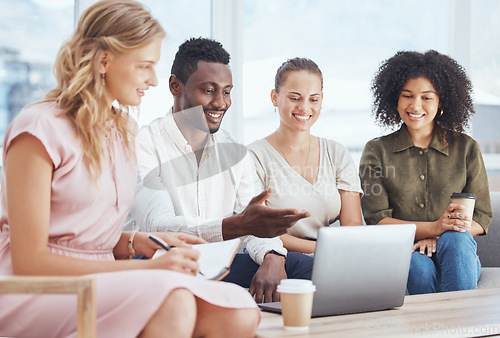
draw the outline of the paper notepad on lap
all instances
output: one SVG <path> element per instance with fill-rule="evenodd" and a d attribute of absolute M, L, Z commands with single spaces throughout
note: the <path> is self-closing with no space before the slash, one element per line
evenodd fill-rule
<path fill-rule="evenodd" d="M 220 280 L 226 276 L 229 272 L 230 266 L 239 247 L 241 242 L 239 238 L 228 240 L 221 242 L 217 242 L 202 244 L 192 245 L 193 249 L 200 251 L 199 262 L 201 274 L 198 274 L 198 277 L 213 280 Z M 153 259 L 167 253 L 162 249 L 158 249 L 154 255 Z"/>

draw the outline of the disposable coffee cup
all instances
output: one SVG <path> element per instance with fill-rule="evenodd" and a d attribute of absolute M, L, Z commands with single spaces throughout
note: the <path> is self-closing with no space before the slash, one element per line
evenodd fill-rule
<path fill-rule="evenodd" d="M 307 331 L 309 328 L 312 311 L 313 297 L 316 288 L 310 280 L 298 279 L 283 279 L 277 287 L 277 291 L 280 293 L 282 313 L 284 328 L 288 330 L 303 331 Z"/>
<path fill-rule="evenodd" d="M 462 212 L 465 216 L 469 216 L 472 220 L 476 198 L 474 194 L 470 193 L 453 193 L 451 197 L 452 204 L 453 203 L 460 204 L 464 206 L 466 208 Z M 467 221 L 467 222 L 470 226 L 471 221 Z"/>

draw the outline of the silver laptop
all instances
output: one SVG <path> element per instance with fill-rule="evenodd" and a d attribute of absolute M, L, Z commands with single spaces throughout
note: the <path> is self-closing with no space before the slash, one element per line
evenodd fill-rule
<path fill-rule="evenodd" d="M 318 236 L 312 275 L 312 280 L 317 289 L 314 296 L 312 313 L 314 317 L 363 312 L 387 309 L 403 305 L 416 226 L 412 224 L 401 224 L 397 225 L 386 225 L 327 227 L 320 228 Z M 281 313 L 280 302 L 258 304 L 262 310 Z"/>

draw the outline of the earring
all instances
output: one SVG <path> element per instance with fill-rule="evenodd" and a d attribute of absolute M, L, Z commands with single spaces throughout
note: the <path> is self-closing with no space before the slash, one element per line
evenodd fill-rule
<path fill-rule="evenodd" d="M 444 111 L 440 108 L 439 107 L 440 112 L 439 116 L 441 117 L 443 115 Z"/>
<path fill-rule="evenodd" d="M 274 113 L 278 112 L 277 111 L 276 107 L 274 107 Z"/>
<path fill-rule="evenodd" d="M 106 74 L 104 73 L 100 73 L 100 75 L 101 81 L 103 86 L 105 86 L 105 82 Z"/>

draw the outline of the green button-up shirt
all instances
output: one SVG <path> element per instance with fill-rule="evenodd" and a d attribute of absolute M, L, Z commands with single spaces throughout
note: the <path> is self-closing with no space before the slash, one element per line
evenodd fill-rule
<path fill-rule="evenodd" d="M 428 148 L 424 149 L 414 146 L 405 124 L 399 130 L 391 134 L 371 140 L 365 146 L 360 163 L 360 177 L 364 195 L 361 201 L 366 224 L 376 224 L 386 216 L 407 221 L 435 221 L 440 218 L 449 205 L 452 192 L 474 193 L 477 198 L 474 211 L 473 220 L 480 224 L 486 232 L 492 218 L 492 213 L 487 175 L 478 143 L 466 134 L 452 138 L 447 144 L 440 141 L 437 135 L 434 135 Z"/>

